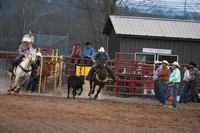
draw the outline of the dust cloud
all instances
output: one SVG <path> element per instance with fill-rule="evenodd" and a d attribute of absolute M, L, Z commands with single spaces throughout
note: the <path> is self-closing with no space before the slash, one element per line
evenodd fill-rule
<path fill-rule="evenodd" d="M 0 69 L 0 93 L 3 93 L 7 91 L 9 84 L 9 73 L 8 75 L 7 71 Z"/>

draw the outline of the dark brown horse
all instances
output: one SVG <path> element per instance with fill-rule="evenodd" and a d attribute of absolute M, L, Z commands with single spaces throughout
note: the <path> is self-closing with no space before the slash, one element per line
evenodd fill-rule
<path fill-rule="evenodd" d="M 104 88 L 105 85 L 108 80 L 108 75 L 109 75 L 107 71 L 107 65 L 106 63 L 102 63 L 100 64 L 99 65 L 99 66 L 95 73 L 91 76 L 90 81 L 90 90 L 88 96 L 91 96 L 91 94 L 94 94 L 96 85 L 99 85 L 99 87 L 96 94 L 93 99 L 96 100 L 98 98 L 98 94 L 101 92 L 102 88 Z"/>

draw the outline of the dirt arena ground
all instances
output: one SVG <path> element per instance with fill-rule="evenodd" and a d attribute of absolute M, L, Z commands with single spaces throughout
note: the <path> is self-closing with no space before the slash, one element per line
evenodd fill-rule
<path fill-rule="evenodd" d="M 14 95 L 0 94 L 0 133 L 71 133 L 105 133 L 109 132 L 116 133 L 145 132 L 150 132 L 183 133 L 200 133 L 200 104 L 196 103 L 191 103 L 187 105 L 180 103 L 176 109 L 169 109 L 170 102 L 165 106 L 158 105 L 156 100 L 152 99 L 131 97 L 132 98 L 119 98 L 112 96 L 107 96 L 96 101 L 85 98 L 70 99 L 66 99 L 62 97 L 56 97 L 40 95 L 26 94 Z"/>

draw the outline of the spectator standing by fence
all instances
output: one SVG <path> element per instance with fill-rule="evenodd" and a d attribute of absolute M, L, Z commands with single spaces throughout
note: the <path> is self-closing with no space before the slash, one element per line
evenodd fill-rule
<path fill-rule="evenodd" d="M 154 90 L 156 99 L 159 100 L 160 98 L 160 94 L 161 96 L 159 89 L 159 78 L 157 74 L 161 71 L 162 67 L 161 62 L 159 61 L 155 61 L 155 68 L 156 72 L 155 70 L 153 77 L 154 85 Z"/>
<path fill-rule="evenodd" d="M 31 29 L 29 29 L 28 32 L 28 34 L 24 35 L 23 39 L 24 38 L 28 38 L 30 40 L 29 45 L 30 43 L 33 47 L 34 49 L 34 36 L 32 34 L 35 32 Z"/>
<path fill-rule="evenodd" d="M 171 107 L 176 108 L 177 104 L 177 91 L 179 87 L 179 84 L 181 80 L 181 77 L 180 70 L 177 68 L 180 67 L 179 63 L 177 62 L 172 63 L 173 66 L 172 67 L 173 71 L 170 76 L 169 81 L 169 86 L 171 89 L 172 102 Z"/>
<path fill-rule="evenodd" d="M 87 59 L 91 59 L 91 57 L 94 53 L 94 49 L 91 47 L 91 43 L 89 42 L 88 42 L 84 45 L 86 45 L 83 49 L 83 58 Z M 91 66 L 92 65 L 92 61 L 85 60 L 84 62 L 86 66 L 87 65 L 89 64 Z"/>
<path fill-rule="evenodd" d="M 190 62 L 189 66 L 190 64 L 190 77 L 189 86 L 191 89 L 191 101 L 194 102 L 195 102 L 195 88 L 197 84 L 199 75 L 200 75 L 199 70 L 195 67 L 198 65 L 194 64 L 196 63 Z"/>
<path fill-rule="evenodd" d="M 190 66 L 186 65 L 184 67 L 185 73 L 184 71 L 183 83 L 184 81 L 183 87 L 181 91 L 181 94 L 179 102 L 180 103 L 185 102 L 183 103 L 188 103 L 188 89 L 190 76 L 189 71 L 189 67 Z"/>
<path fill-rule="evenodd" d="M 160 103 L 160 104 L 165 105 L 167 94 L 167 90 L 168 86 L 167 83 L 169 79 L 169 69 L 166 67 L 170 64 L 165 60 L 163 60 L 162 65 L 162 70 L 158 73 L 159 81 L 159 91 L 161 92 Z"/>
<path fill-rule="evenodd" d="M 74 47 L 73 45 L 73 48 L 71 56 L 73 58 L 81 58 L 81 55 L 82 49 L 80 45 L 81 44 L 76 43 Z M 80 64 L 80 60 L 77 60 L 77 63 Z M 74 60 L 76 59 L 72 59 L 72 63 L 74 63 Z"/>

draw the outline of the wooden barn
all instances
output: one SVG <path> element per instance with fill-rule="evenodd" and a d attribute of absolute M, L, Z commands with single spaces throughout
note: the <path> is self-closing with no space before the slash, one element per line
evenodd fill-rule
<path fill-rule="evenodd" d="M 137 53 L 137 59 L 147 61 L 160 60 L 167 59 L 170 63 L 176 60 L 180 62 L 178 63 L 184 64 L 192 61 L 200 65 L 200 22 L 196 21 L 171 20 L 167 19 L 149 18 L 142 18 L 126 16 L 110 16 L 105 25 L 103 32 L 107 37 L 107 50 L 111 58 L 115 58 L 115 52 L 130 53 Z"/>

